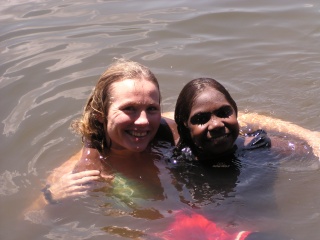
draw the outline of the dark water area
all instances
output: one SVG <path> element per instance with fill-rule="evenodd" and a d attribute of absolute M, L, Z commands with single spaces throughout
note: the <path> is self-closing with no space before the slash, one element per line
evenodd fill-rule
<path fill-rule="evenodd" d="M 49 206 L 46 210 L 50 217 L 43 218 L 40 212 L 27 220 L 23 213 L 39 194 L 49 173 L 81 148 L 81 140 L 68 129 L 72 120 L 80 116 L 85 101 L 100 75 L 115 58 L 128 58 L 148 66 L 156 75 L 160 83 L 162 98 L 162 112 L 173 111 L 178 93 L 189 80 L 199 77 L 213 77 L 226 86 L 236 101 L 240 110 L 259 113 L 289 121 L 313 131 L 320 131 L 320 1 L 275 0 L 267 1 L 206 0 L 200 1 L 150 1 L 108 0 L 84 1 L 2 0 L 0 6 L 0 107 L 1 111 L 0 160 L 0 239 L 133 239 L 156 238 L 152 233 L 163 231 L 173 219 L 172 211 L 183 209 L 205 213 L 206 217 L 231 231 L 245 230 L 276 231 L 296 240 L 320 239 L 320 196 L 319 189 L 320 175 L 318 165 L 311 159 L 284 160 L 275 166 L 262 161 L 244 162 L 242 171 L 222 186 L 214 186 L 225 190 L 198 196 L 185 185 L 179 188 L 171 182 L 173 172 L 159 160 L 154 163 L 159 170 L 158 179 L 162 186 L 161 196 L 150 198 L 143 197 L 127 198 L 114 197 L 114 193 L 98 191 L 85 198 L 63 203 L 59 206 Z"/>

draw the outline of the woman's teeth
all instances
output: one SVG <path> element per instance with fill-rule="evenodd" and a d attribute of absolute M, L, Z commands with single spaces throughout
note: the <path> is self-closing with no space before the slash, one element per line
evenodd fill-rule
<path fill-rule="evenodd" d="M 135 137 L 143 137 L 147 135 L 147 131 L 141 132 L 132 131 L 128 131 L 129 134 Z"/>

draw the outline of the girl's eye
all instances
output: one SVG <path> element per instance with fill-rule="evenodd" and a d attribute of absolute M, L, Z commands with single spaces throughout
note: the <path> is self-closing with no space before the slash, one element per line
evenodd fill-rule
<path fill-rule="evenodd" d="M 224 106 L 226 107 L 223 107 L 216 112 L 216 116 L 222 118 L 226 118 L 230 117 L 233 113 L 233 111 L 232 107 L 228 106 Z"/>
<path fill-rule="evenodd" d="M 199 113 L 191 117 L 190 122 L 193 125 L 202 125 L 206 123 L 210 120 L 211 116 L 211 113 L 209 112 L 201 112 L 203 113 Z"/>

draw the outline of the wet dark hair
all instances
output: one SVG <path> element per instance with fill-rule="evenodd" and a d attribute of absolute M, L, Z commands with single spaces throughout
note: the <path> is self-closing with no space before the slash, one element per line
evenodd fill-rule
<path fill-rule="evenodd" d="M 160 99 L 161 100 L 160 90 L 158 82 L 154 74 L 145 66 L 133 61 L 122 59 L 118 59 L 115 63 L 111 64 L 101 76 L 89 97 L 86 104 L 81 118 L 72 122 L 71 127 L 73 130 L 81 135 L 84 141 L 101 152 L 104 149 L 110 149 L 111 145 L 111 141 L 105 128 L 108 114 L 111 103 L 111 97 L 113 83 L 128 79 L 133 79 L 137 81 L 144 80 L 152 82 L 158 88 Z M 104 119 L 104 124 L 99 121 L 99 119 Z"/>
<path fill-rule="evenodd" d="M 186 147 L 189 147 L 194 155 L 197 156 L 197 148 L 191 138 L 190 132 L 186 125 L 188 121 L 195 99 L 205 90 L 209 88 L 215 89 L 224 95 L 226 99 L 234 109 L 237 116 L 238 110 L 236 103 L 231 96 L 224 86 L 214 79 L 210 78 L 197 78 L 189 82 L 184 86 L 179 95 L 176 103 L 174 117 L 180 137 L 179 141 L 175 150 L 175 155 L 180 154 L 182 149 Z"/>

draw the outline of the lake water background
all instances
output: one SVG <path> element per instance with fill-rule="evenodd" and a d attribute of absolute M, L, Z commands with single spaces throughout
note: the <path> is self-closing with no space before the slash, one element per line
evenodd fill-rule
<path fill-rule="evenodd" d="M 237 102 L 240 110 L 259 113 L 290 121 L 311 130 L 320 131 L 320 2 L 316 0 L 305 1 L 291 0 L 252 1 L 248 0 L 151 1 L 107 0 L 94 1 L 46 0 L 2 0 L 0 6 L 0 104 L 1 108 L 0 163 L 0 239 L 106 239 L 96 222 L 86 221 L 86 210 L 77 213 L 78 221 L 61 217 L 52 225 L 31 222 L 23 219 L 22 212 L 36 197 L 50 171 L 61 164 L 81 147 L 80 139 L 68 130 L 71 121 L 80 115 L 87 97 L 99 76 L 114 59 L 122 57 L 137 61 L 147 66 L 156 74 L 161 86 L 163 111 L 172 111 L 178 94 L 185 83 L 194 78 L 202 76 L 215 78 L 225 85 Z M 260 200 L 254 194 L 244 209 L 256 217 L 243 219 L 259 230 L 274 224 L 279 231 L 296 239 L 320 239 L 320 213 L 319 168 L 309 167 L 308 163 L 299 160 L 293 168 L 280 170 L 272 188 L 278 213 L 276 218 L 257 217 L 260 210 L 249 207 L 258 205 Z"/>

